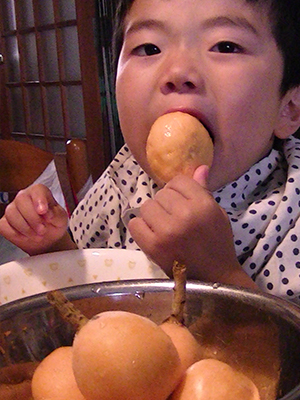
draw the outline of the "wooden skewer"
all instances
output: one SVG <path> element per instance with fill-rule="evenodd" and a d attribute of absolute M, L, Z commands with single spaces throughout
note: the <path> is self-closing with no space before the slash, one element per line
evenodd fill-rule
<path fill-rule="evenodd" d="M 73 303 L 68 300 L 62 292 L 58 290 L 54 290 L 47 293 L 47 299 L 51 305 L 53 305 L 58 311 L 62 317 L 64 319 L 70 323 L 74 326 L 76 330 L 80 330 L 89 320 L 85 315 L 83 315 L 79 309 L 75 307 Z"/>
<path fill-rule="evenodd" d="M 186 301 L 186 265 L 182 264 L 177 261 L 174 261 L 173 268 L 173 272 L 174 286 L 173 290 L 172 311 L 170 317 L 167 318 L 165 322 L 170 322 L 179 324 L 184 326 L 184 309 Z"/>
<path fill-rule="evenodd" d="M 165 320 L 174 323 L 184 325 L 184 309 L 186 301 L 186 266 L 174 260 L 173 269 L 173 275 L 174 283 L 171 315 Z M 77 331 L 88 322 L 88 318 L 84 315 L 81 312 L 73 303 L 69 301 L 61 291 L 57 290 L 54 290 L 47 293 L 47 299 L 51 305 L 55 307 L 63 318 L 74 326 Z"/>

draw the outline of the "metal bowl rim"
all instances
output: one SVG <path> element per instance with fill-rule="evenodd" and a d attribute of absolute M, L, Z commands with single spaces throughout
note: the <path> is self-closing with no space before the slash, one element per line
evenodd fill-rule
<path fill-rule="evenodd" d="M 211 295 L 222 296 L 228 298 L 257 307 L 262 310 L 269 311 L 276 315 L 283 317 L 294 325 L 300 329 L 300 307 L 288 300 L 283 299 L 273 295 L 260 292 L 235 286 L 216 283 L 205 283 L 198 281 L 188 281 L 186 287 L 188 293 L 197 293 Z M 172 292 L 174 285 L 173 280 L 165 279 L 147 279 L 143 280 L 130 280 L 85 284 L 59 289 L 71 300 L 102 296 L 133 294 L 140 292 Z M 13 301 L 0 306 L 0 321 L 11 317 L 17 312 L 31 310 L 43 307 L 47 307 L 49 304 L 46 297 L 47 292 L 37 294 Z"/>

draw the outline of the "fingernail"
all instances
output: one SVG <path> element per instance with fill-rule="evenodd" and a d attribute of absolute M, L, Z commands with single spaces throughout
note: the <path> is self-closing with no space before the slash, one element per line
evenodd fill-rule
<path fill-rule="evenodd" d="M 47 210 L 47 208 L 45 204 L 40 200 L 38 200 L 37 205 L 37 212 L 40 214 L 42 214 L 46 212 Z"/>

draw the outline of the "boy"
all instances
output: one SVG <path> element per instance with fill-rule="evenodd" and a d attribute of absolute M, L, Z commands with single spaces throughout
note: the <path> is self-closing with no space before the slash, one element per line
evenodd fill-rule
<path fill-rule="evenodd" d="M 119 3 L 116 38 L 118 61 L 116 79 L 116 93 L 120 122 L 126 145 L 75 211 L 69 222 L 77 247 L 109 247 L 140 248 L 169 274 L 175 259 L 187 265 L 188 277 L 213 282 L 230 283 L 252 288 L 259 286 L 262 290 L 299 301 L 299 271 L 300 265 L 299 246 L 299 190 L 295 182 L 299 172 L 300 142 L 290 137 L 300 126 L 300 85 L 299 1 L 267 0 L 124 0 Z M 152 179 L 145 152 L 145 145 L 151 125 L 160 115 L 173 111 L 185 111 L 195 116 L 208 128 L 214 143 L 214 159 L 211 169 L 201 165 L 195 172 L 193 180 L 179 175 L 163 187 L 159 187 Z M 7 209 L 6 215 L 0 222 L 0 233 L 30 254 L 75 247 L 66 233 L 67 218 L 44 187 L 38 186 L 21 193 Z"/>

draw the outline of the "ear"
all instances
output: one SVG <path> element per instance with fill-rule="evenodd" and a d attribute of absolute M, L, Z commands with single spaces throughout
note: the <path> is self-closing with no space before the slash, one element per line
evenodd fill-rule
<path fill-rule="evenodd" d="M 297 131 L 300 126 L 300 86 L 290 89 L 284 96 L 281 101 L 281 105 L 280 109 L 279 118 L 276 126 L 274 130 L 275 136 L 281 139 L 285 139 Z"/>

